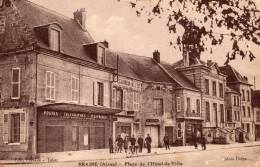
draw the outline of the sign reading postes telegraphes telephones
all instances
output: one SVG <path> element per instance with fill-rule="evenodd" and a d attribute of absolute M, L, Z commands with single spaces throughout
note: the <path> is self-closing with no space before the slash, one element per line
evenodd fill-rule
<path fill-rule="evenodd" d="M 56 117 L 70 119 L 99 119 L 99 120 L 101 119 L 106 120 L 104 119 L 109 119 L 109 117 L 105 115 L 94 115 L 86 113 L 70 112 L 65 112 L 49 111 L 42 111 L 40 114 L 44 116 L 51 117 Z"/>

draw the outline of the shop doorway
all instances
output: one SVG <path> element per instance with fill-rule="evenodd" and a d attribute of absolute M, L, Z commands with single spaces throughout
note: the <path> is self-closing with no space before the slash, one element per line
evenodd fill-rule
<path fill-rule="evenodd" d="M 104 149 L 105 147 L 105 128 L 103 127 L 95 127 L 95 137 L 96 135 L 95 140 L 95 149 Z"/>
<path fill-rule="evenodd" d="M 173 127 L 171 127 L 167 126 L 166 128 L 165 126 L 165 133 L 167 133 L 169 140 L 170 145 L 174 144 L 173 143 Z"/>
<path fill-rule="evenodd" d="M 156 148 L 157 147 L 159 146 L 159 126 L 145 126 L 145 139 L 147 136 L 147 134 L 150 134 L 150 136 L 152 139 L 152 141 L 151 146 Z"/>
<path fill-rule="evenodd" d="M 45 136 L 45 152 L 63 152 L 64 150 L 64 127 L 62 126 L 46 126 Z"/>
<path fill-rule="evenodd" d="M 74 151 L 78 151 L 79 149 L 79 127 L 72 127 L 71 131 L 72 133 L 72 141 L 71 139 L 72 143 L 72 147 L 71 150 Z"/>

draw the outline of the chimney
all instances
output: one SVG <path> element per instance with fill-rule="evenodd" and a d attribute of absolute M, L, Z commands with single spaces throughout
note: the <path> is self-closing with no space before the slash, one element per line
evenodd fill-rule
<path fill-rule="evenodd" d="M 248 80 L 248 79 L 245 75 L 244 78 L 247 82 Z"/>
<path fill-rule="evenodd" d="M 207 60 L 207 65 L 209 66 L 212 62 L 212 60 Z"/>
<path fill-rule="evenodd" d="M 158 63 L 160 63 L 160 52 L 157 51 L 159 50 L 155 50 L 155 52 L 153 52 L 153 59 Z"/>
<path fill-rule="evenodd" d="M 109 48 L 109 42 L 108 42 L 105 40 L 102 42 L 106 48 Z"/>
<path fill-rule="evenodd" d="M 80 8 L 82 9 L 78 10 L 72 14 L 74 14 L 74 20 L 78 21 L 81 25 L 84 30 L 86 30 L 86 24 L 85 26 L 86 22 L 86 12 L 85 8 Z"/>

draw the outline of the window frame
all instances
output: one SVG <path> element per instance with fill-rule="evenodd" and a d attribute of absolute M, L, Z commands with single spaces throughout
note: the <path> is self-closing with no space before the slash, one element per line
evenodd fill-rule
<path fill-rule="evenodd" d="M 247 108 L 248 112 L 248 116 L 250 119 L 251 115 L 251 110 L 249 106 Z"/>
<path fill-rule="evenodd" d="M 164 115 L 164 110 L 163 99 L 161 98 L 154 98 L 154 102 L 153 100 L 154 104 L 154 108 L 156 115 Z M 158 103 L 159 105 L 158 101 L 162 102 L 161 103 L 161 111 L 159 111 L 159 108 L 158 105 L 159 107 Z"/>
<path fill-rule="evenodd" d="M 217 96 L 217 86 L 216 81 L 212 81 L 212 96 Z"/>
<path fill-rule="evenodd" d="M 79 101 L 79 78 L 72 76 L 71 77 L 71 102 L 78 103 Z M 73 86 L 73 80 L 75 80 L 75 84 L 77 89 L 74 89 Z M 76 100 L 73 99 L 73 93 L 75 95 L 76 94 L 75 98 Z"/>
<path fill-rule="evenodd" d="M 105 87 L 104 89 L 104 83 L 100 82 L 97 82 L 97 105 L 100 106 L 104 106 L 104 91 Z"/>
<path fill-rule="evenodd" d="M 182 123 L 177 123 L 177 138 L 182 138 Z M 179 134 L 180 131 L 180 136 Z"/>
<path fill-rule="evenodd" d="M 56 74 L 54 72 L 50 71 L 46 71 L 46 79 L 45 94 L 45 99 L 47 100 L 51 100 L 51 101 L 55 100 L 55 94 L 56 80 Z M 50 85 L 48 85 L 48 77 L 47 79 L 48 75 L 47 73 L 50 73 Z M 50 97 L 47 96 L 47 90 L 49 86 L 50 90 Z M 52 81 L 52 76 L 51 76 L 53 73 L 53 78 L 54 82 L 53 80 L 54 85 L 51 85 Z M 52 93 L 51 93 L 52 91 L 52 87 L 53 89 L 53 98 L 51 97 Z"/>
<path fill-rule="evenodd" d="M 181 99 L 178 95 L 176 99 L 177 103 L 177 112 L 181 112 Z"/>
<path fill-rule="evenodd" d="M 205 82 L 205 94 L 209 95 L 210 94 L 209 85 L 209 79 L 205 79 L 204 84 Z"/>
<path fill-rule="evenodd" d="M 223 98 L 224 96 L 224 94 L 223 89 L 224 91 L 223 83 L 219 83 L 219 97 Z"/>
<path fill-rule="evenodd" d="M 21 125 L 20 121 L 21 117 L 20 113 L 11 113 L 10 116 L 10 136 L 9 134 L 10 138 L 9 143 L 20 143 L 20 139 Z M 17 128 L 16 126 L 14 129 L 13 127 L 15 123 L 13 122 L 14 116 L 18 116 L 18 124 L 19 124 L 18 128 L 18 132 L 17 132 L 16 136 L 19 136 L 15 138 L 17 138 L 16 141 L 13 133 L 15 132 L 13 132 L 15 128 L 17 130 L 16 128 Z"/>
<path fill-rule="evenodd" d="M 60 52 L 61 46 L 61 31 L 57 29 L 53 28 L 50 28 L 50 47 L 53 51 Z M 57 33 L 58 35 L 55 39 L 55 35 L 53 34 Z M 53 40 L 57 39 L 58 40 L 57 42 Z M 58 45 L 59 46 L 56 46 L 56 42 Z"/>
<path fill-rule="evenodd" d="M 15 68 L 12 68 L 12 73 L 11 86 L 12 84 L 11 91 L 11 99 L 15 99 L 14 100 L 16 99 L 20 99 L 21 93 L 21 68 L 17 68 L 19 67 Z M 14 89 L 13 87 L 16 83 L 18 86 L 18 96 L 16 97 L 12 95 L 14 95 L 13 92 L 14 94 Z M 14 70 L 18 70 L 18 80 L 17 82 L 13 81 L 14 77 L 13 79 L 14 75 Z"/>
<path fill-rule="evenodd" d="M 210 122 L 211 121 L 210 108 L 210 104 L 207 100 L 205 104 L 206 112 L 206 122 Z"/>
<path fill-rule="evenodd" d="M 97 48 L 98 46 L 97 50 L 98 48 L 97 57 L 97 62 L 102 65 L 105 65 L 106 49 L 106 48 L 102 46 L 98 45 Z M 99 56 L 102 55 L 102 57 Z"/>
<path fill-rule="evenodd" d="M 135 111 L 139 111 L 139 100 L 140 96 L 139 98 L 139 93 L 137 92 L 133 92 L 133 110 Z"/>
<path fill-rule="evenodd" d="M 245 91 L 246 90 L 242 89 L 242 101 L 245 101 Z"/>
<path fill-rule="evenodd" d="M 247 101 L 250 102 L 250 92 L 251 91 L 247 90 Z"/>

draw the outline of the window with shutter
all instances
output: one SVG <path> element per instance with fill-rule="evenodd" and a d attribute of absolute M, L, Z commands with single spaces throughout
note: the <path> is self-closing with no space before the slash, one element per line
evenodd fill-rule
<path fill-rule="evenodd" d="M 93 104 L 96 105 L 98 104 L 98 86 L 96 81 L 93 81 Z"/>
<path fill-rule="evenodd" d="M 54 100 L 55 98 L 55 73 L 48 71 L 46 71 L 46 99 L 49 100 Z"/>
<path fill-rule="evenodd" d="M 122 90 L 116 89 L 116 108 L 122 108 Z"/>
<path fill-rule="evenodd" d="M 213 80 L 212 85 L 213 96 L 216 96 L 216 81 L 214 81 Z"/>
<path fill-rule="evenodd" d="M 180 112 L 181 110 L 181 102 L 180 97 L 177 97 L 177 112 Z"/>
<path fill-rule="evenodd" d="M 97 82 L 97 89 L 98 91 L 97 96 L 98 94 L 97 103 L 98 105 L 102 106 L 105 104 L 103 103 L 104 97 L 104 84 L 100 82 Z"/>
<path fill-rule="evenodd" d="M 104 88 L 104 101 L 103 99 L 104 103 L 104 106 L 109 107 L 108 101 L 109 103 L 108 95 L 109 91 L 108 93 L 109 89 L 109 84 L 105 83 L 103 84 Z"/>
<path fill-rule="evenodd" d="M 20 97 L 20 68 L 13 68 L 12 71 L 12 99 L 19 99 Z"/>
<path fill-rule="evenodd" d="M 116 106 L 116 89 L 114 87 L 112 90 L 112 107 L 115 108 Z"/>
<path fill-rule="evenodd" d="M 154 105 L 155 113 L 158 115 L 163 115 L 163 99 L 154 99 Z"/>
<path fill-rule="evenodd" d="M 72 102 L 76 102 L 76 104 L 79 100 L 79 79 L 75 77 L 71 77 L 71 100 Z"/>
<path fill-rule="evenodd" d="M 134 106 L 133 110 L 135 111 L 138 111 L 139 109 L 139 93 L 137 92 L 133 92 L 133 108 Z"/>
<path fill-rule="evenodd" d="M 127 91 L 125 90 L 123 90 L 123 109 L 126 110 L 127 110 Z"/>

